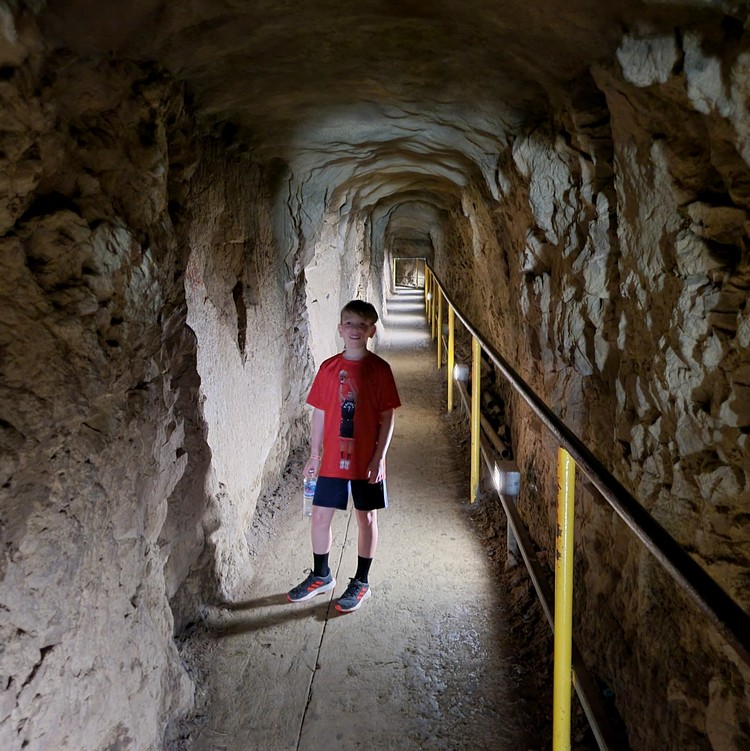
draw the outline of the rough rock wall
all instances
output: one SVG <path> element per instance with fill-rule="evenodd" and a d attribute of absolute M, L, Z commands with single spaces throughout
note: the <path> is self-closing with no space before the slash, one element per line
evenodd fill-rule
<path fill-rule="evenodd" d="M 278 250 L 288 212 L 272 179 L 237 152 L 230 134 L 199 138 L 179 90 L 157 70 L 107 61 L 85 61 L 46 51 L 32 25 L 16 28 L 0 8 L 0 134 L 0 396 L 1 578 L 0 745 L 8 749 L 159 749 L 168 722 L 191 707 L 193 687 L 180 662 L 172 636 L 196 616 L 203 597 L 230 596 L 251 576 L 245 531 L 259 494 L 279 473 L 292 444 L 306 431 L 301 404 L 309 361 L 303 277 L 294 245 L 284 258 Z"/>
<path fill-rule="evenodd" d="M 210 578 L 201 587 L 228 599 L 238 596 L 251 577 L 252 568 L 245 534 L 256 507 L 257 500 L 269 479 L 278 476 L 291 448 L 305 437 L 308 425 L 303 420 L 302 405 L 312 371 L 308 353 L 308 331 L 304 279 L 301 268 L 286 266 L 274 229 L 274 195 L 260 168 L 245 157 L 225 153 L 226 144 L 206 150 L 193 180 L 189 197 L 192 210 L 187 236 L 190 250 L 186 279 L 189 325 L 196 334 L 201 407 L 211 459 L 204 491 L 211 501 L 201 524 L 208 544 Z"/>
<path fill-rule="evenodd" d="M 750 113 L 748 109 L 750 53 L 739 46 L 733 27 L 726 27 L 724 37 L 714 38 L 688 31 L 680 35 L 625 39 L 617 55 L 622 71 L 598 72 L 597 80 L 607 97 L 618 169 L 617 176 L 620 305 L 617 311 L 619 365 L 616 378 L 617 410 L 615 416 L 619 474 L 645 506 L 745 609 L 750 609 L 750 442 L 750 378 L 750 247 L 748 215 L 750 208 Z M 655 566 L 631 550 L 623 566 L 631 572 L 637 597 L 625 627 L 643 634 L 672 633 L 677 655 L 684 649 L 690 656 L 669 673 L 648 677 L 654 693 L 669 696 L 669 712 L 658 718 L 665 738 L 681 739 L 683 747 L 736 749 L 750 745 L 750 671 L 739 669 L 732 655 L 691 607 L 686 609 Z M 663 650 L 641 638 L 633 656 L 644 663 L 660 658 Z M 634 691 L 631 700 L 636 707 L 642 701 Z"/>
<path fill-rule="evenodd" d="M 382 278 L 382 272 L 372 268 L 370 244 L 365 230 L 366 222 L 364 216 L 357 212 L 341 215 L 336 211 L 330 211 L 325 214 L 319 233 L 308 243 L 311 247 L 311 260 L 305 268 L 307 314 L 309 318 L 310 332 L 310 348 L 316 367 L 326 358 L 341 350 L 342 342 L 337 332 L 340 311 L 344 304 L 354 298 L 365 299 L 380 307 L 381 290 L 377 285 Z"/>
<path fill-rule="evenodd" d="M 747 221 L 749 180 L 748 54 L 729 25 L 712 40 L 693 32 L 624 38 L 615 64 L 594 71 L 599 93 L 582 83 L 553 122 L 517 140 L 501 160 L 503 199 L 494 205 L 477 186 L 466 191 L 438 270 L 496 346 L 637 497 L 743 607 L 750 608 L 750 477 L 748 393 L 750 260 Z M 577 515 L 577 640 L 601 681 L 614 690 L 616 705 L 628 725 L 633 749 L 744 749 L 750 745 L 750 675 L 603 502 L 581 487 Z M 512 399 L 514 445 L 525 483 L 519 505 L 539 546 L 548 555 L 554 540 L 555 448 Z"/>
<path fill-rule="evenodd" d="M 18 35 L 18 59 L 2 68 L 0 116 L 3 150 L 0 159 L 0 340 L 1 462 L 3 558 L 0 562 L 3 654 L 0 706 L 0 745 L 7 749 L 153 748 L 161 736 L 165 717 L 189 707 L 193 689 L 181 666 L 172 639 L 172 616 L 165 592 L 164 555 L 159 545 L 169 500 L 187 467 L 184 374 L 194 370 L 194 343 L 184 327 L 185 308 L 180 278 L 180 252 L 169 212 L 170 178 L 179 180 L 179 168 L 172 172 L 167 137 L 183 117 L 179 97 L 157 74 L 125 66 L 82 65 L 63 57 L 44 59 L 29 43 L 33 29 Z"/>

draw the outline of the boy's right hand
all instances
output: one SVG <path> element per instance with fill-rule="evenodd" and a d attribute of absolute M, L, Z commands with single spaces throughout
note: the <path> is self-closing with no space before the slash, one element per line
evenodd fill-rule
<path fill-rule="evenodd" d="M 317 477 L 319 472 L 320 459 L 317 457 L 310 457 L 310 458 L 304 468 L 303 473 L 303 477 L 306 478 Z"/>

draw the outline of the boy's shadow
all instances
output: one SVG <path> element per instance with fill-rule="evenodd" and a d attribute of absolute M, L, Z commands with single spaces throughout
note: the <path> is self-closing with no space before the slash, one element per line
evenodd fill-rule
<path fill-rule="evenodd" d="M 325 622 L 332 618 L 344 615 L 336 610 L 331 599 L 320 601 L 314 604 L 298 603 L 290 603 L 285 592 L 268 596 L 245 601 L 228 603 L 224 602 L 216 603 L 219 609 L 232 612 L 245 611 L 251 611 L 256 609 L 274 607 L 273 611 L 261 614 L 254 618 L 249 615 L 241 620 L 230 623 L 218 623 L 212 624 L 208 619 L 205 624 L 206 630 L 215 637 L 220 638 L 259 631 L 269 627 L 293 621 L 313 618 L 320 622 Z"/>
<path fill-rule="evenodd" d="M 244 601 L 230 602 L 220 601 L 216 603 L 217 607 L 228 611 L 251 610 L 258 608 L 274 606 L 286 604 L 290 604 L 285 593 L 276 594 Z"/>

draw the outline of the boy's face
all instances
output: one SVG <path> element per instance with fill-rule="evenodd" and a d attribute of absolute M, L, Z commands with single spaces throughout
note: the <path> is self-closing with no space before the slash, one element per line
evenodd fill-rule
<path fill-rule="evenodd" d="M 376 329 L 375 325 L 371 323 L 354 313 L 346 312 L 341 316 L 341 322 L 338 327 L 338 332 L 344 341 L 346 350 L 362 350 L 366 349 L 368 339 L 374 336 Z"/>

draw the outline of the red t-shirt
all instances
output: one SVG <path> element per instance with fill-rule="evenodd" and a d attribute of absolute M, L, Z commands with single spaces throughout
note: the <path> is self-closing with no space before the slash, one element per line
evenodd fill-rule
<path fill-rule="evenodd" d="M 387 362 L 372 352 L 368 352 L 362 360 L 348 360 L 340 353 L 324 361 L 315 378 L 306 403 L 325 412 L 323 438 L 323 451 L 319 475 L 349 479 L 366 479 L 368 465 L 376 448 L 382 412 L 400 406 L 400 400 L 390 366 Z"/>

